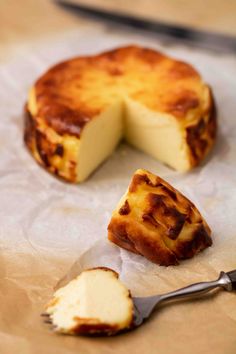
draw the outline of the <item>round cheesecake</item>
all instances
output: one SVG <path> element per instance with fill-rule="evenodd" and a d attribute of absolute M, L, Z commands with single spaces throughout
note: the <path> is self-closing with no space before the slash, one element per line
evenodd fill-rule
<path fill-rule="evenodd" d="M 24 141 L 37 162 L 50 172 L 70 182 L 82 182 L 113 152 L 121 139 L 125 139 L 131 145 L 173 168 L 183 172 L 190 170 L 201 162 L 211 149 L 216 137 L 216 114 L 213 96 L 210 88 L 192 66 L 181 61 L 176 60 L 154 50 L 135 46 L 128 46 L 92 56 L 74 58 L 54 66 L 39 78 L 31 89 L 26 107 Z"/>

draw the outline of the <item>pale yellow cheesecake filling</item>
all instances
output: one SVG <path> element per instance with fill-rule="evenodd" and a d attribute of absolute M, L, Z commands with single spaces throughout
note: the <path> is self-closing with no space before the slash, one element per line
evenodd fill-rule
<path fill-rule="evenodd" d="M 189 156 L 189 148 L 186 142 L 185 131 L 177 119 L 170 114 L 152 111 L 141 104 L 128 97 L 121 99 L 114 99 L 112 103 L 100 114 L 89 121 L 82 130 L 80 137 L 71 136 L 67 134 L 61 136 L 55 132 L 43 122 L 43 119 L 37 118 L 40 128 L 51 142 L 63 144 L 65 154 L 61 157 L 56 156 L 53 162 L 55 167 L 60 169 L 62 175 L 66 176 L 69 174 L 71 161 L 76 164 L 76 181 L 79 182 L 83 181 L 105 160 L 110 156 L 118 144 L 120 140 L 124 137 L 127 142 L 140 150 L 145 152 L 160 161 L 179 171 L 188 171 L 191 167 L 191 162 Z M 34 89 L 31 89 L 29 97 L 29 103 L 28 107 L 30 112 L 33 116 L 37 116 L 37 106 L 35 98 Z"/>
<path fill-rule="evenodd" d="M 133 318 L 133 302 L 127 289 L 121 282 L 114 271 L 105 268 L 95 268 L 83 272 L 76 278 L 66 285 L 55 292 L 52 300 L 48 305 L 46 311 L 50 316 L 57 331 L 67 333 L 79 333 L 81 326 L 85 325 L 93 327 L 102 325 L 111 326 L 111 330 L 119 331 L 130 326 Z"/>

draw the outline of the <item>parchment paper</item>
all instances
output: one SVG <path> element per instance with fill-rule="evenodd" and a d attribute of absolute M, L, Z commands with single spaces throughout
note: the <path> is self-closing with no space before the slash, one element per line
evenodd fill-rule
<path fill-rule="evenodd" d="M 73 337 L 53 334 L 42 321 L 40 313 L 56 287 L 66 282 L 85 268 L 102 265 L 111 267 L 120 273 L 121 278 L 135 295 L 148 295 L 170 291 L 193 282 L 215 279 L 221 270 L 229 271 L 236 268 L 236 126 L 235 122 L 236 100 L 236 57 L 178 46 L 171 42 L 158 42 L 154 37 L 144 38 L 139 34 L 114 31 L 97 25 L 69 32 L 41 43 L 31 43 L 30 47 L 19 46 L 16 56 L 0 66 L 0 112 L 1 116 L 0 125 L 0 247 L 0 353 L 49 353 L 65 354 L 79 353 L 83 354 L 134 353 L 182 354 L 197 353 L 236 354 L 236 294 L 222 291 L 198 300 L 165 305 L 158 310 L 151 320 L 134 332 L 112 338 L 93 338 Z M 52 64 L 75 55 L 91 54 L 126 43 L 138 43 L 162 50 L 169 54 L 192 63 L 212 86 L 217 100 L 219 116 L 219 136 L 213 152 L 202 166 L 187 174 L 177 173 L 144 154 L 122 143 L 116 151 L 91 177 L 87 182 L 77 186 L 64 183 L 56 179 L 40 168 L 27 152 L 22 141 L 22 108 L 27 96 L 27 90 L 37 77 Z M 132 174 L 138 168 L 145 168 L 165 178 L 194 202 L 208 221 L 213 231 L 213 246 L 192 259 L 183 262 L 177 267 L 160 267 L 138 256 L 118 248 L 107 241 L 106 229 L 111 213 L 117 202 L 126 189 Z"/>

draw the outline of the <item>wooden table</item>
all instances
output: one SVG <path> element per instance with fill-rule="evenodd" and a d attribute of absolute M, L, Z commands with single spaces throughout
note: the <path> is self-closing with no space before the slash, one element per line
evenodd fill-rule
<path fill-rule="evenodd" d="M 118 11 L 122 11 L 144 17 L 170 22 L 177 24 L 189 25 L 199 29 L 203 29 L 236 35 L 236 0 L 228 0 L 224 1 L 220 0 L 191 1 L 187 0 L 110 0 L 85 0 L 80 2 L 104 8 Z M 9 56 L 14 50 L 15 46 L 23 45 L 33 39 L 36 41 L 54 34 L 62 33 L 66 30 L 76 28 L 89 21 L 84 18 L 75 15 L 62 9 L 52 1 L 46 0 L 35 1 L 33 0 L 2 0 L 0 3 L 0 60 Z"/>

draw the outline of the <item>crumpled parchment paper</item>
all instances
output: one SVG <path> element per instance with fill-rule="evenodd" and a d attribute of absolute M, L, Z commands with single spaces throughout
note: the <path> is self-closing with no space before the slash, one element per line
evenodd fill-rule
<path fill-rule="evenodd" d="M 0 66 L 0 111 L 1 115 L 0 126 L 0 248 L 0 353 L 69 353 L 93 354 L 124 353 L 193 354 L 197 353 L 236 354 L 236 294 L 221 291 L 201 299 L 162 306 L 148 322 L 136 331 L 112 338 L 77 338 L 54 334 L 42 321 L 40 314 L 55 288 L 65 283 L 85 268 L 102 265 L 115 269 L 134 295 L 148 295 L 170 291 L 197 281 L 215 279 L 221 270 L 228 271 L 236 268 L 236 97 L 236 60 L 233 56 L 203 51 L 176 45 L 172 42 L 159 42 L 153 37 L 144 37 L 140 34 L 113 31 L 102 26 L 85 27 L 40 43 L 32 43 L 30 48 L 20 49 L 17 55 Z M 203 165 L 188 174 L 177 173 L 144 154 L 122 143 L 110 158 L 82 185 L 69 185 L 58 180 L 39 167 L 26 150 L 23 143 L 23 108 L 29 86 L 51 65 L 74 55 L 91 54 L 120 45 L 137 43 L 162 50 L 171 55 L 185 60 L 193 64 L 212 87 L 216 98 L 218 110 L 219 134 L 215 148 Z M 145 168 L 161 176 L 192 200 L 203 214 L 213 230 L 213 246 L 195 257 L 175 267 L 160 267 L 139 256 L 118 248 L 107 241 L 106 229 L 113 209 L 129 183 L 132 174 L 138 168 Z"/>

